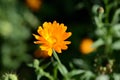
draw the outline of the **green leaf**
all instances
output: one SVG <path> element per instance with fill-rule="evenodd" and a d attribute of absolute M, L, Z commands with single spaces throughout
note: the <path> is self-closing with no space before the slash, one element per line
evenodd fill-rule
<path fill-rule="evenodd" d="M 96 80 L 111 80 L 108 78 L 111 78 L 107 75 L 100 75 L 98 76 L 97 76 Z"/>
<path fill-rule="evenodd" d="M 70 77 L 81 74 L 85 72 L 84 70 L 73 70 L 67 74 L 69 77 Z"/>
<path fill-rule="evenodd" d="M 114 36 L 120 38 L 120 24 L 117 24 L 112 27 L 112 28 Z"/>
<path fill-rule="evenodd" d="M 33 67 L 33 64 L 26 64 L 28 65 L 26 66 Z"/>
<path fill-rule="evenodd" d="M 103 39 L 99 38 L 98 40 L 94 42 L 92 46 L 93 48 L 97 48 L 101 46 L 102 45 L 104 45 L 104 43 Z"/>
<path fill-rule="evenodd" d="M 118 24 L 120 12 L 120 9 L 117 9 L 113 17 L 112 21 L 112 25 L 116 24 L 117 22 Z"/>
<path fill-rule="evenodd" d="M 102 36 L 102 37 L 106 35 L 107 33 L 107 29 L 104 27 L 99 27 L 101 28 L 97 28 L 95 31 L 95 34 L 98 36 Z M 101 25 L 99 24 L 98 24 L 99 26 Z"/>
<path fill-rule="evenodd" d="M 73 59 L 73 64 L 80 68 L 87 69 L 89 69 L 89 65 L 86 63 L 88 62 L 86 62 L 82 59 Z"/>
<path fill-rule="evenodd" d="M 59 70 L 62 75 L 64 76 L 68 73 L 67 69 L 63 64 L 59 64 L 58 67 Z"/>
<path fill-rule="evenodd" d="M 114 73 L 113 76 L 114 80 L 120 80 L 120 74 Z"/>
<path fill-rule="evenodd" d="M 115 41 L 112 45 L 112 48 L 116 50 L 120 50 L 120 40 L 117 40 L 119 41 Z"/>
<path fill-rule="evenodd" d="M 94 74 L 90 71 L 86 71 L 84 74 L 83 76 L 82 74 L 81 80 L 89 80 L 96 75 Z"/>

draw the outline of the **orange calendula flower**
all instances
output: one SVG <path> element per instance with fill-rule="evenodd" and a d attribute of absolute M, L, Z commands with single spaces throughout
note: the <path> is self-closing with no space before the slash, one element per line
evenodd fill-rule
<path fill-rule="evenodd" d="M 89 38 L 85 38 L 87 39 L 83 39 L 80 45 L 80 51 L 84 54 L 88 54 L 94 51 L 95 49 L 96 48 L 92 48 L 93 41 Z"/>
<path fill-rule="evenodd" d="M 33 36 L 39 41 L 34 41 L 35 44 L 42 44 L 40 46 L 41 50 L 47 51 L 49 56 L 53 55 L 52 54 L 52 53 L 53 48 L 56 52 L 61 53 L 63 52 L 60 50 L 65 50 L 69 47 L 66 46 L 72 42 L 68 41 L 65 41 L 66 39 L 70 37 L 72 33 L 70 32 L 66 32 L 67 28 L 68 27 L 63 24 L 60 24 L 55 21 L 53 23 L 49 22 L 45 22 L 43 23 L 43 27 L 40 26 L 37 31 L 39 35 L 33 34 Z"/>
<path fill-rule="evenodd" d="M 35 11 L 39 10 L 42 3 L 42 0 L 26 0 L 26 3 L 28 7 L 34 11 Z"/>
<path fill-rule="evenodd" d="M 41 50 L 40 48 L 38 49 L 34 52 L 34 56 L 37 58 L 48 58 L 49 56 L 47 51 Z"/>

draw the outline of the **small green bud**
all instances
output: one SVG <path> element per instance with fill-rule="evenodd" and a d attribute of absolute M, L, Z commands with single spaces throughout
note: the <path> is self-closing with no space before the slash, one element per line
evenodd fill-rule
<path fill-rule="evenodd" d="M 38 68 L 39 64 L 39 60 L 35 59 L 33 63 L 34 67 L 37 68 Z"/>
<path fill-rule="evenodd" d="M 17 75 L 15 74 L 7 74 L 3 75 L 3 80 L 18 80 Z"/>

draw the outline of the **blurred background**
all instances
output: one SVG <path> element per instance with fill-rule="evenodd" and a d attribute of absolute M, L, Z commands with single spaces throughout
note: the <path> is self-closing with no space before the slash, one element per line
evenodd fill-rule
<path fill-rule="evenodd" d="M 67 32 L 72 32 L 72 36 L 68 39 L 73 43 L 69 45 L 69 49 L 65 51 L 64 50 L 62 54 L 58 54 L 61 60 L 68 68 L 69 69 L 70 67 L 68 66 L 70 62 L 74 61 L 74 59 L 79 59 L 78 63 L 82 63 L 84 59 L 84 61 L 88 64 L 90 64 L 89 69 L 94 69 L 93 66 L 94 56 L 96 56 L 95 52 L 91 52 L 93 53 L 85 55 L 80 51 L 80 47 L 81 41 L 87 38 L 93 41 L 97 39 L 97 38 L 94 33 L 96 28 L 93 18 L 93 16 L 92 9 L 93 5 L 99 5 L 104 7 L 105 6 L 103 2 L 103 0 L 0 0 L 0 74 L 7 73 L 5 72 L 12 73 L 16 73 L 18 76 L 20 80 L 35 80 L 36 76 L 34 70 L 26 65 L 28 63 L 32 61 L 33 59 L 38 58 L 43 58 L 39 55 L 35 55 L 36 50 L 40 47 L 36 45 L 32 42 L 36 39 L 32 36 L 33 33 L 37 33 L 36 31 L 38 27 L 42 25 L 45 21 L 50 22 L 52 22 L 56 20 L 58 23 L 64 23 L 68 28 Z M 46 58 L 46 62 L 48 62 L 50 58 Z M 88 68 L 84 63 L 84 68 Z M 114 2 L 118 0 L 113 0 Z M 116 8 L 119 7 L 118 5 Z"/>

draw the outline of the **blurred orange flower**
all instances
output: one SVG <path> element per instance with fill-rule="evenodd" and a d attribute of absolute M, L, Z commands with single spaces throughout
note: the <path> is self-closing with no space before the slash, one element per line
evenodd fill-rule
<path fill-rule="evenodd" d="M 39 10 L 42 3 L 42 0 L 26 0 L 26 3 L 28 7 L 34 11 L 35 11 Z"/>
<path fill-rule="evenodd" d="M 88 54 L 94 51 L 95 49 L 96 48 L 92 48 L 93 40 L 89 38 L 84 38 L 86 39 L 83 39 L 80 45 L 80 51 L 84 54 Z"/>
<path fill-rule="evenodd" d="M 34 52 L 34 56 L 37 58 L 48 58 L 49 56 L 47 51 L 44 51 L 39 48 L 40 49 L 38 49 Z"/>
<path fill-rule="evenodd" d="M 56 52 L 61 53 L 63 52 L 60 50 L 65 50 L 69 47 L 66 46 L 72 42 L 68 41 L 65 41 L 66 39 L 70 37 L 72 33 L 70 32 L 66 32 L 67 28 L 68 27 L 63 25 L 65 24 L 60 24 L 55 21 L 53 23 L 49 22 L 45 22 L 43 23 L 43 27 L 40 26 L 37 31 L 39 35 L 33 34 L 33 36 L 39 41 L 34 41 L 35 44 L 42 44 L 40 46 L 41 50 L 47 51 L 49 53 L 47 53 L 50 57 L 52 54 L 52 50 L 53 48 Z"/>

